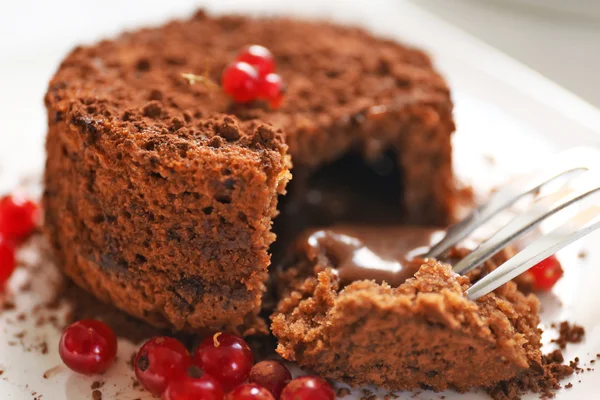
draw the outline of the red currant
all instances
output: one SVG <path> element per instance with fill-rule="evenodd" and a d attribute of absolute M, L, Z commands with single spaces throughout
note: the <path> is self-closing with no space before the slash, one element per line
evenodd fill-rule
<path fill-rule="evenodd" d="M 138 380 L 148 391 L 154 394 L 159 394 L 163 393 L 171 381 L 185 375 L 191 364 L 191 358 L 188 351 L 181 342 L 173 338 L 165 337 L 155 337 L 144 344 L 140 349 L 135 359 L 135 373 Z"/>
<path fill-rule="evenodd" d="M 254 365 L 251 370 L 248 379 L 250 383 L 254 383 L 270 391 L 276 399 L 279 397 L 284 387 L 291 381 L 292 377 L 290 371 L 280 362 L 272 360 L 268 360 L 266 361 L 262 361 Z"/>
<path fill-rule="evenodd" d="M 283 86 L 281 78 L 278 74 L 272 73 L 267 75 L 260 81 L 258 89 L 258 97 L 267 100 L 273 109 L 279 108 L 281 104 L 283 97 Z"/>
<path fill-rule="evenodd" d="M 199 370 L 198 376 L 191 376 L 185 374 L 176 379 L 172 380 L 168 385 L 163 394 L 163 400 L 223 400 L 224 393 L 220 383 L 213 377 Z"/>
<path fill-rule="evenodd" d="M 265 47 L 258 45 L 250 45 L 243 49 L 238 55 L 236 60 L 247 63 L 255 68 L 259 77 L 263 77 L 275 71 L 275 62 L 272 53 Z"/>
<path fill-rule="evenodd" d="M 12 274 L 14 270 L 16 265 L 15 256 L 15 248 L 13 242 L 7 239 L 0 233 L 0 288 L 2 287 Z"/>
<path fill-rule="evenodd" d="M 39 209 L 36 203 L 29 200 L 21 194 L 16 194 L 12 196 L 6 196 L 0 199 L 0 233 L 11 239 L 18 240 L 26 238 L 35 228 L 37 224 L 39 216 Z"/>
<path fill-rule="evenodd" d="M 553 255 L 540 262 L 529 270 L 532 274 L 534 278 L 533 289 L 536 291 L 549 291 L 562 276 L 563 274 L 563 270 L 560 263 L 557 258 Z"/>
<path fill-rule="evenodd" d="M 284 389 L 279 400 L 335 400 L 335 392 L 329 383 L 323 379 L 313 376 L 304 376 L 292 380 Z"/>
<path fill-rule="evenodd" d="M 207 373 L 216 378 L 223 386 L 225 392 L 228 392 L 237 386 L 241 384 L 247 379 L 253 364 L 253 355 L 251 350 L 247 343 L 241 338 L 225 333 L 217 333 L 213 336 L 209 337 L 202 341 L 196 350 L 193 358 L 194 364 L 201 368 Z"/>
<path fill-rule="evenodd" d="M 275 398 L 270 391 L 256 384 L 249 383 L 239 386 L 232 391 L 227 394 L 224 400 L 275 400 Z"/>
<path fill-rule="evenodd" d="M 62 360 L 68 368 L 76 372 L 88 375 L 102 373 L 106 371 L 114 361 L 117 353 L 117 340 L 113 331 L 105 323 L 95 320 L 81 320 L 70 325 L 62 334 L 59 344 L 59 353 Z"/>
<path fill-rule="evenodd" d="M 225 92 L 233 98 L 235 102 L 242 103 L 250 102 L 256 98 L 259 81 L 258 74 L 255 68 L 249 64 L 244 62 L 235 62 L 227 66 L 222 75 L 222 86 Z"/>

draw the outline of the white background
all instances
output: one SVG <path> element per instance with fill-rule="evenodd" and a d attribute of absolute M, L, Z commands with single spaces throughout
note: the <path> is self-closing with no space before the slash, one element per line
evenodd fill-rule
<path fill-rule="evenodd" d="M 600 1 L 596 0 L 412 0 L 413 3 L 431 11 L 467 32 L 513 57 L 596 106 L 600 108 Z"/>

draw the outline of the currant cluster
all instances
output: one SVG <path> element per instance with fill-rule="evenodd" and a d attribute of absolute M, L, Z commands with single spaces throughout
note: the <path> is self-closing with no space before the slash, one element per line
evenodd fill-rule
<path fill-rule="evenodd" d="M 222 75 L 222 86 L 225 92 L 232 97 L 235 102 L 240 103 L 247 103 L 256 100 L 264 100 L 268 102 L 271 108 L 275 109 L 279 107 L 283 98 L 283 86 L 281 77 L 275 73 L 275 62 L 272 54 L 267 48 L 257 45 L 252 45 L 247 47 L 238 54 L 235 61 L 226 67 Z"/>
<path fill-rule="evenodd" d="M 0 199 L 0 289 L 11 276 L 15 268 L 15 255 L 16 247 L 33 232 L 38 223 L 39 215 L 39 209 L 36 203 L 28 199 L 22 194 L 16 193 L 13 195 L 5 196 Z"/>
<path fill-rule="evenodd" d="M 182 343 L 171 337 L 157 337 L 150 340 L 141 347 L 136 357 L 134 366 L 137 379 L 148 391 L 155 395 L 162 395 L 162 400 L 191 400 L 195 399 L 216 400 L 335 400 L 334 390 L 326 381 L 317 377 L 303 377 L 292 380 L 291 373 L 283 364 L 277 361 L 263 361 L 254 365 L 254 357 L 248 344 L 242 339 L 236 336 L 219 332 L 201 342 L 191 356 Z"/>

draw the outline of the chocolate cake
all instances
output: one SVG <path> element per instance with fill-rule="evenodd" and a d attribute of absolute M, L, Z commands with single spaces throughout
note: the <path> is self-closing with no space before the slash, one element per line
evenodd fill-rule
<path fill-rule="evenodd" d="M 187 330 L 227 330 L 244 334 L 266 330 L 258 315 L 270 258 L 268 250 L 275 237 L 270 228 L 277 213 L 278 195 L 284 194 L 292 159 L 294 182 L 282 204 L 276 232 L 285 242 L 306 225 L 369 218 L 369 210 L 378 212 L 377 220 L 444 224 L 452 220 L 456 199 L 451 163 L 452 106 L 448 88 L 423 52 L 386 39 L 375 38 L 361 29 L 287 19 L 254 19 L 236 16 L 212 17 L 200 11 L 193 18 L 127 34 L 87 47 L 78 47 L 67 56 L 52 79 L 45 99 L 49 124 L 44 199 L 46 231 L 62 268 L 76 283 L 101 299 L 155 325 Z M 218 87 L 200 82 L 192 85 L 181 75 L 206 73 L 205 78 L 217 83 L 224 68 L 247 44 L 259 44 L 271 49 L 286 87 L 283 105 L 275 111 L 263 103 L 235 104 Z"/>
<path fill-rule="evenodd" d="M 437 231 L 427 228 L 391 228 L 383 229 L 343 226 L 309 232 L 301 237 L 295 245 L 295 256 L 288 260 L 290 264 L 278 272 L 281 298 L 273 318 L 272 330 L 278 341 L 278 353 L 285 358 L 315 371 L 324 376 L 354 385 L 372 384 L 393 390 L 431 389 L 437 391 L 452 389 L 463 392 L 475 387 L 491 388 L 497 383 L 511 379 L 532 368 L 540 368 L 542 363 L 538 312 L 539 302 L 535 296 L 522 294 L 513 281 L 475 302 L 467 299 L 464 292 L 470 284 L 469 277 L 456 275 L 449 264 L 419 258 L 418 254 L 430 243 L 431 234 Z M 496 267 L 493 259 L 484 268 L 489 270 Z"/>

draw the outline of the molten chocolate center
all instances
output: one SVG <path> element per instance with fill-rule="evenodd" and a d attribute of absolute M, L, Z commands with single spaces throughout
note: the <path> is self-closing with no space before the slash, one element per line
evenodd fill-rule
<path fill-rule="evenodd" d="M 438 228 L 422 227 L 407 227 L 336 226 L 326 229 L 313 231 L 306 236 L 306 240 L 302 242 L 305 254 L 312 259 L 322 256 L 326 257 L 338 273 L 342 286 L 358 280 L 374 280 L 380 283 L 384 281 L 394 287 L 402 284 L 405 280 L 414 276 L 421 264 L 415 258 L 425 253 L 431 245 L 442 237 L 444 231 Z"/>

